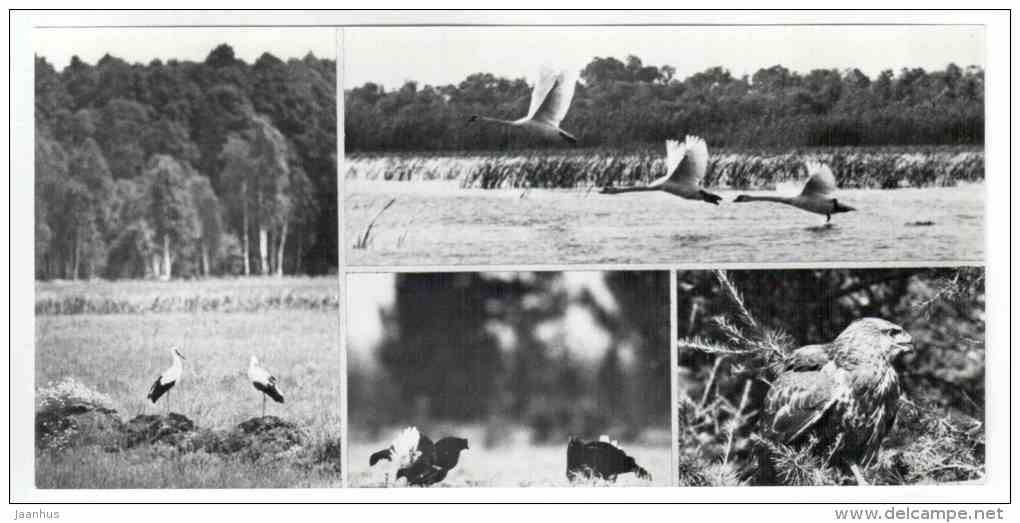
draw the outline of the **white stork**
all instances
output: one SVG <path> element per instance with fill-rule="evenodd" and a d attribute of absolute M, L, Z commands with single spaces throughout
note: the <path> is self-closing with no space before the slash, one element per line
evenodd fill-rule
<path fill-rule="evenodd" d="M 817 214 L 825 215 L 827 225 L 833 214 L 857 210 L 855 208 L 839 203 L 837 199 L 832 197 L 837 187 L 835 177 L 828 165 L 812 161 L 807 161 L 806 166 L 809 176 L 800 195 L 791 197 L 779 196 L 761 196 L 739 195 L 733 202 L 746 202 L 763 201 L 787 204 L 800 209 Z"/>
<path fill-rule="evenodd" d="M 166 403 L 168 416 L 170 412 L 170 401 L 169 392 L 180 378 L 183 371 L 183 365 L 182 361 L 184 358 L 179 351 L 177 347 L 170 347 L 170 352 L 173 360 L 171 366 L 160 375 L 157 378 L 150 388 L 147 397 L 154 405 L 160 397 L 167 393 L 167 398 Z"/>
<path fill-rule="evenodd" d="M 566 70 L 556 71 L 544 65 L 539 72 L 532 90 L 529 111 L 525 117 L 515 120 L 506 120 L 476 115 L 470 117 L 468 122 L 484 121 L 521 128 L 548 139 L 562 139 L 572 144 L 576 144 L 577 140 L 574 136 L 559 128 L 570 106 L 577 82 L 577 74 Z"/>
<path fill-rule="evenodd" d="M 265 369 L 260 366 L 257 356 L 251 355 L 248 371 L 248 376 L 252 383 L 255 389 L 262 393 L 262 416 L 265 417 L 266 395 L 278 403 L 284 403 L 284 398 L 277 384 L 277 379 Z"/>

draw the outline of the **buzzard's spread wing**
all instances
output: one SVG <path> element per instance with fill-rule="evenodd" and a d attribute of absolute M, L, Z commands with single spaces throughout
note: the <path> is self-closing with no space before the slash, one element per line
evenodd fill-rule
<path fill-rule="evenodd" d="M 840 396 L 839 385 L 832 375 L 821 370 L 804 372 L 788 372 L 781 375 L 772 385 L 766 399 L 765 410 L 766 430 L 772 434 L 774 438 L 784 443 L 791 444 L 798 440 L 833 408 Z"/>
<path fill-rule="evenodd" d="M 788 358 L 784 363 L 785 369 L 801 372 L 813 370 L 820 370 L 830 361 L 829 350 L 829 345 L 810 345 L 802 347 L 792 352 Z"/>

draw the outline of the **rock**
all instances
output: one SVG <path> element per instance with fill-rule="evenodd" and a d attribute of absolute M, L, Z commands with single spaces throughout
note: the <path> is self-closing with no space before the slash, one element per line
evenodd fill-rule
<path fill-rule="evenodd" d="M 36 446 L 41 449 L 58 450 L 87 445 L 97 445 L 109 450 L 119 448 L 124 424 L 115 410 L 85 403 L 73 403 L 52 406 L 36 412 L 35 423 Z"/>
<path fill-rule="evenodd" d="M 139 415 L 127 422 L 124 428 L 124 448 L 131 448 L 143 444 L 164 444 L 182 450 L 191 450 L 196 425 L 187 417 L 177 413 L 171 413 L 167 416 L 159 415 Z"/>

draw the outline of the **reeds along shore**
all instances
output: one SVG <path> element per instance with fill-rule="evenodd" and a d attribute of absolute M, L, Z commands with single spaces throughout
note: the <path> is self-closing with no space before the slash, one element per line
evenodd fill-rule
<path fill-rule="evenodd" d="M 625 185 L 647 182 L 665 174 L 664 152 L 652 147 L 628 151 L 606 148 L 545 152 L 530 150 L 483 153 L 448 153 L 351 154 L 343 162 L 347 180 L 429 181 L 434 180 L 459 181 L 463 188 L 583 188 L 610 184 Z M 704 185 L 737 189 L 769 189 L 780 183 L 802 179 L 805 175 L 804 162 L 811 159 L 831 165 L 842 188 L 886 189 L 890 188 L 951 186 L 963 182 L 981 182 L 984 178 L 984 153 L 980 148 L 965 146 L 906 146 L 902 147 L 857 147 L 807 148 L 781 151 L 721 149 L 712 152 Z"/>

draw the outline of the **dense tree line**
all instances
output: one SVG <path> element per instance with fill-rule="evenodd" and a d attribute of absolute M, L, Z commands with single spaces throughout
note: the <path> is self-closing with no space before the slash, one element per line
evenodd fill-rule
<path fill-rule="evenodd" d="M 224 43 L 211 51 L 204 62 L 154 60 L 148 64 L 130 64 L 107 53 L 93 66 L 76 57 L 59 73 L 44 57 L 35 57 L 35 170 L 36 274 L 38 278 L 145 277 L 165 278 L 231 274 L 323 273 L 337 266 L 335 61 L 310 55 L 285 62 L 266 52 L 251 65 L 235 57 L 233 49 Z"/>
<path fill-rule="evenodd" d="M 618 437 L 633 438 L 646 428 L 668 428 L 670 395 L 668 273 L 661 271 L 605 273 L 605 282 L 617 306 L 611 310 L 588 292 L 568 293 L 560 273 L 545 272 L 504 275 L 475 273 L 397 274 L 395 302 L 391 310 L 382 311 L 385 337 L 375 355 L 382 374 L 368 375 L 354 367 L 350 379 L 352 417 L 363 421 L 369 431 L 393 424 L 443 421 L 528 425 L 537 441 L 561 441 L 569 434 L 593 434 L 612 429 Z M 586 311 L 609 338 L 608 350 L 598 356 L 584 357 L 565 349 L 564 332 L 554 327 L 572 312 Z"/>
<path fill-rule="evenodd" d="M 941 72 L 906 67 L 897 73 L 887 69 L 872 79 L 857 69 L 820 69 L 801 74 L 778 65 L 756 71 L 752 76 L 735 77 L 723 67 L 714 67 L 679 80 L 673 67 L 644 65 L 639 57 L 629 56 L 625 62 L 614 58 L 594 58 L 581 72 L 574 100 L 562 127 L 575 134 L 583 145 L 620 147 L 660 142 L 684 133 L 697 133 L 714 146 L 756 146 L 779 147 L 841 145 L 902 145 L 983 144 L 984 135 L 984 70 L 975 66 L 963 68 L 951 63 Z M 526 136 L 508 137 L 505 128 L 464 124 L 470 114 L 485 114 L 509 119 L 525 115 L 529 106 L 530 87 L 524 78 L 510 79 L 477 72 L 456 85 L 420 86 L 411 80 L 393 91 L 371 82 L 345 91 L 345 138 L 347 151 L 489 150 L 534 145 Z"/>

